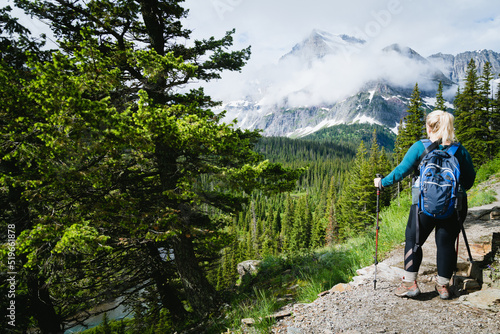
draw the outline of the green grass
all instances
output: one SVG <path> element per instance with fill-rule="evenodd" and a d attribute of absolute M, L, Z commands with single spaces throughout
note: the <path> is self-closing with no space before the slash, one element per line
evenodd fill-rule
<path fill-rule="evenodd" d="M 496 192 L 490 189 L 486 190 L 483 190 L 475 189 L 474 188 L 469 192 L 468 207 L 475 207 L 484 205 L 489 204 L 495 201 L 496 199 Z"/>
<path fill-rule="evenodd" d="M 498 157 L 481 166 L 477 171 L 476 175 L 476 179 L 474 185 L 468 192 L 468 207 L 475 207 L 491 203 L 495 201 L 498 194 L 493 190 L 488 188 L 489 184 L 497 182 L 500 180 L 500 153 Z"/>
<path fill-rule="evenodd" d="M 495 175 L 496 174 L 500 173 L 500 153 L 496 158 L 488 162 L 483 165 L 477 170 L 475 183 L 476 185 L 486 181 L 491 177 Z"/>
<path fill-rule="evenodd" d="M 240 325 L 243 318 L 250 318 L 257 319 L 254 328 L 256 333 L 268 333 L 274 322 L 265 316 L 272 314 L 289 301 L 280 301 L 286 297 L 293 298 L 294 302 L 309 303 L 317 299 L 319 293 L 330 289 L 338 283 L 348 283 L 356 274 L 356 270 L 374 264 L 375 246 L 375 221 L 372 230 L 364 235 L 349 240 L 344 243 L 311 251 L 306 251 L 283 255 L 279 257 L 267 257 L 262 260 L 259 273 L 254 277 L 246 292 L 241 293 L 226 315 L 225 325 L 219 324 L 218 333 L 225 332 L 229 327 L 233 333 L 241 333 Z M 382 210 L 379 216 L 378 260 L 382 260 L 385 254 L 404 241 L 404 231 L 407 220 L 408 210 L 411 201 L 409 192 L 405 192 L 401 196 L 399 201 L 395 201 L 392 205 Z"/>

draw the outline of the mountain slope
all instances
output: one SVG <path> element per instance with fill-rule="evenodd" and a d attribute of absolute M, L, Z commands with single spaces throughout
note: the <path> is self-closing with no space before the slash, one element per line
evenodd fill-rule
<path fill-rule="evenodd" d="M 425 58 L 409 47 L 393 44 L 381 50 L 371 50 L 363 40 L 345 35 L 335 35 L 315 29 L 307 38 L 298 43 L 273 66 L 273 77 L 267 80 L 255 80 L 261 83 L 242 100 L 227 102 L 221 107 L 227 111 L 226 121 L 237 119 L 239 128 L 262 129 L 265 136 L 281 136 L 300 137 L 337 124 L 364 123 L 381 125 L 396 132 L 401 118 L 405 115 L 414 85 L 418 83 L 421 95 L 428 110 L 433 108 L 437 87 L 440 81 L 444 84 L 445 97 L 450 103 L 456 92 L 458 82 L 464 77 L 468 61 L 473 57 L 481 69 L 486 60 L 492 64 L 494 73 L 500 73 L 500 54 L 487 50 L 462 53 L 456 56 L 440 54 Z"/>

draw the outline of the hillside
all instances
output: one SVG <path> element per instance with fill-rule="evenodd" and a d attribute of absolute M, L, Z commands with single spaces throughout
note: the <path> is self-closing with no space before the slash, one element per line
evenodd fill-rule
<path fill-rule="evenodd" d="M 289 305 L 282 312 L 283 317 L 273 328 L 273 333 L 313 334 L 318 333 L 420 333 L 432 334 L 455 333 L 500 333 L 500 288 L 491 288 L 484 283 L 481 291 L 468 293 L 455 288 L 453 297 L 449 300 L 441 300 L 434 290 L 433 278 L 436 274 L 435 261 L 435 246 L 432 234 L 423 247 L 424 259 L 419 276 L 419 284 L 422 294 L 413 299 L 396 297 L 393 292 L 400 282 L 399 277 L 402 266 L 402 251 L 399 247 L 377 265 L 378 274 L 376 291 L 373 282 L 373 265 L 357 271 L 358 276 L 347 284 L 341 284 L 322 294 L 313 303 Z M 491 241 L 493 233 L 500 233 L 500 221 L 498 215 L 486 214 L 492 211 L 498 213 L 500 209 L 500 196 L 497 196 L 497 201 L 489 205 L 470 209 L 465 225 L 467 234 L 473 253 L 473 259 L 480 261 L 488 250 L 486 245 Z M 466 251 L 462 240 L 459 250 L 458 268 L 468 268 Z M 500 182 L 489 186 L 500 195 Z M 463 271 L 458 275 L 467 275 Z"/>

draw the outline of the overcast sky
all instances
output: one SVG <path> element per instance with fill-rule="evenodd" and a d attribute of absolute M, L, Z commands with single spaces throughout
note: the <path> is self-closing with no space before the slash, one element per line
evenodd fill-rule
<path fill-rule="evenodd" d="M 252 46 L 256 61 L 276 59 L 288 51 L 314 29 L 319 29 L 335 34 L 347 34 L 362 38 L 375 45 L 383 47 L 393 43 L 398 43 L 411 47 L 425 57 L 438 52 L 455 54 L 465 51 L 480 49 L 491 49 L 500 53 L 500 1 L 496 0 L 348 0 L 341 1 L 317 0 L 185 0 L 185 6 L 191 10 L 186 24 L 193 29 L 195 36 L 220 36 L 225 31 L 236 28 L 236 47 Z"/>
<path fill-rule="evenodd" d="M 370 50 L 379 50 L 395 42 L 412 48 L 424 57 L 440 52 L 455 55 L 462 52 L 484 49 L 500 52 L 500 0 L 340 0 L 186 0 L 183 6 L 190 11 L 183 25 L 193 30 L 192 38 L 200 39 L 213 37 L 220 38 L 229 30 L 236 29 L 233 50 L 252 47 L 252 57 L 241 73 L 226 73 L 220 81 L 207 88 L 208 93 L 219 99 L 226 100 L 236 99 L 245 95 L 249 89 L 262 86 L 262 81 L 274 79 L 268 86 L 275 88 L 270 90 L 277 98 L 305 88 L 323 95 L 322 90 L 328 89 L 328 95 L 340 98 L 356 88 L 364 81 L 367 72 L 371 72 L 372 77 L 388 70 L 389 63 L 375 65 L 367 60 Z M 347 34 L 366 40 L 366 45 L 356 59 L 348 64 L 336 62 L 330 63 L 326 69 L 322 66 L 316 73 L 296 71 L 292 68 L 280 69 L 275 65 L 281 57 L 310 34 L 314 28 L 334 34 Z M 42 23 L 34 19 L 24 23 L 35 31 L 43 27 Z M 404 66 L 394 67 L 389 70 L 401 79 Z M 332 81 L 333 74 L 341 80 Z M 416 79 L 408 75 L 409 83 Z M 7 4 L 12 5 L 12 0 L 7 0 Z M 349 76 L 352 82 L 345 82 Z"/>
<path fill-rule="evenodd" d="M 271 65 L 277 63 L 280 57 L 288 52 L 311 33 L 314 28 L 334 34 L 346 34 L 367 40 L 366 51 L 379 50 L 394 43 L 410 47 L 425 57 L 439 52 L 455 54 L 487 48 L 500 53 L 500 0 L 346 0 L 342 1 L 310 0 L 185 0 L 185 6 L 190 12 L 185 25 L 193 30 L 193 38 L 222 37 L 226 30 L 236 29 L 234 49 L 240 49 L 250 45 L 252 49 L 251 59 L 242 74 L 236 73 L 226 74 L 219 84 L 212 87 L 208 92 L 225 100 L 239 98 L 256 77 L 279 76 L 286 78 L 279 82 L 274 82 L 273 94 L 277 97 L 308 86 L 320 95 L 324 95 L 320 91 L 330 86 L 329 97 L 335 91 L 339 97 L 358 87 L 362 80 L 351 81 L 371 70 L 373 75 L 384 70 L 383 66 L 372 66 L 366 60 L 353 62 L 360 70 L 340 66 L 328 68 L 330 75 L 335 72 L 340 80 L 327 80 L 323 69 L 315 74 L 297 74 L 293 77 L 288 73 L 276 73 Z M 402 67 L 392 69 L 395 75 L 401 75 Z M 290 82 L 296 82 L 294 86 L 283 92 L 285 84 L 290 86 Z M 234 94 L 226 96 L 220 92 Z M 348 76 L 352 80 L 346 83 Z M 415 77 L 407 77 L 411 81 Z"/>

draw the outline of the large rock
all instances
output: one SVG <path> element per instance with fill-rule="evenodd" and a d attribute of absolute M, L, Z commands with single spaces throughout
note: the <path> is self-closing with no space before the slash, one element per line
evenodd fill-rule
<path fill-rule="evenodd" d="M 240 282 L 242 282 L 248 279 L 253 275 L 257 275 L 261 261 L 257 260 L 248 260 L 238 264 L 237 267 L 238 275 L 239 273 Z"/>
<path fill-rule="evenodd" d="M 404 274 L 404 270 L 400 268 L 393 266 L 388 265 L 383 262 L 379 262 L 376 269 L 374 265 L 357 270 L 356 272 L 359 276 L 355 276 L 350 284 L 356 286 L 362 284 L 366 284 L 373 281 L 375 277 L 375 270 L 377 271 L 377 280 L 381 279 L 387 281 L 399 281 Z"/>
<path fill-rule="evenodd" d="M 495 289 L 489 288 L 491 289 L 485 289 L 470 294 L 464 295 L 459 298 L 459 301 L 466 305 L 476 308 L 483 309 L 495 312 L 500 312 L 500 289 Z"/>

